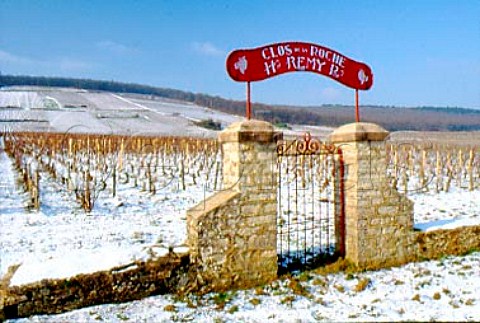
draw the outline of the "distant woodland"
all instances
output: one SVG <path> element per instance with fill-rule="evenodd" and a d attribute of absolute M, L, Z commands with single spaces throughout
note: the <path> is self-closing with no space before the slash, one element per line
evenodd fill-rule
<path fill-rule="evenodd" d="M 469 131 L 480 130 L 480 110 L 459 108 L 460 107 L 409 107 L 377 106 L 361 106 L 361 120 L 367 122 L 373 122 L 381 125 L 390 131 L 407 130 L 430 131 Z M 215 109 L 224 112 L 243 116 L 245 112 L 245 101 L 230 100 L 217 96 L 138 84 L 86 79 L 80 79 L 53 77 L 0 75 L 0 87 L 7 86 L 22 85 L 77 88 L 98 91 L 104 91 L 122 93 L 132 93 L 150 96 L 157 96 L 165 98 L 190 102 Z M 278 124 L 295 124 L 337 126 L 354 121 L 354 106 L 349 106 L 324 104 L 319 106 L 300 107 L 253 103 L 252 106 L 255 118 L 269 121 Z"/>

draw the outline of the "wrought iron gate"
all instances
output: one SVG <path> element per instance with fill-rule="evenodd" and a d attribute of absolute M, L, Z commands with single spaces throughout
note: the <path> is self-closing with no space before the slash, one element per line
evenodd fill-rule
<path fill-rule="evenodd" d="M 306 133 L 303 138 L 292 140 L 281 140 L 277 142 L 278 190 L 277 235 L 277 244 L 279 272 L 290 271 L 313 267 L 344 254 L 344 219 L 343 186 L 344 168 L 341 150 L 333 145 L 325 143 L 311 137 L 310 133 Z"/>

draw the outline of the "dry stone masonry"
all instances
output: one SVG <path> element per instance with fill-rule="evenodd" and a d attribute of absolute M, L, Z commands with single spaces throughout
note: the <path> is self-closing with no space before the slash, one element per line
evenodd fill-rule
<path fill-rule="evenodd" d="M 369 123 L 353 123 L 341 127 L 333 132 L 330 139 L 342 150 L 345 168 L 345 214 L 346 258 L 361 268 L 375 268 L 405 263 L 412 253 L 413 203 L 394 188 L 392 188 L 386 175 L 386 158 L 385 139 L 389 133 L 384 129 L 377 125 Z"/>
<path fill-rule="evenodd" d="M 252 120 L 233 124 L 219 135 L 223 151 L 224 189 L 187 212 L 188 241 L 192 265 L 197 271 L 196 283 L 211 290 L 222 290 L 260 285 L 275 279 L 277 272 L 276 227 L 277 205 L 276 142 L 279 138 L 271 125 L 265 122 Z M 389 135 L 388 131 L 377 125 L 369 123 L 354 123 L 340 127 L 332 133 L 330 140 L 338 149 L 344 165 L 343 206 L 345 217 L 344 257 L 359 268 L 372 269 L 398 265 L 443 254 L 460 254 L 479 247 L 478 228 L 463 228 L 453 232 L 423 233 L 413 231 L 413 204 L 404 194 L 400 194 L 391 184 L 387 174 L 385 138 Z M 457 247 L 443 240 L 456 241 L 463 246 Z M 341 209 L 338 202 L 336 207 L 338 213 Z M 338 201 L 343 194 L 336 194 Z"/>
<path fill-rule="evenodd" d="M 0 282 L 0 322 L 6 319 L 13 319 L 42 314 L 56 314 L 84 307 L 100 304 L 125 302 L 144 298 L 153 295 L 178 292 L 185 284 L 184 279 L 187 275 L 189 260 L 188 254 L 177 254 L 171 253 L 166 256 L 144 262 L 138 261 L 124 266 L 113 268 L 109 270 L 77 275 L 69 278 L 53 279 L 44 279 L 38 282 L 17 286 L 8 286 L 8 282 Z"/>
<path fill-rule="evenodd" d="M 436 230 L 428 232 L 415 232 L 415 241 L 414 245 L 415 249 L 415 253 L 412 261 L 428 259 L 434 259 L 443 257 L 449 255 L 462 255 L 467 254 L 473 251 L 480 251 L 480 225 L 468 226 L 445 230 Z"/>
<path fill-rule="evenodd" d="M 188 211 L 187 218 L 188 241 L 192 263 L 198 270 L 198 283 L 213 290 L 221 290 L 259 285 L 267 283 L 277 277 L 277 257 L 276 226 L 277 204 L 276 153 L 276 137 L 272 125 L 264 121 L 250 120 L 233 124 L 218 135 L 223 151 L 223 190 Z"/>

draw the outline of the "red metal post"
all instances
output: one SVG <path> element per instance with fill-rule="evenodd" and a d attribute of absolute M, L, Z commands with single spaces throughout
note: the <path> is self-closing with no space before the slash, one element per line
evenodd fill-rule
<path fill-rule="evenodd" d="M 340 200 L 340 239 L 339 251 L 341 256 L 345 258 L 346 250 L 345 241 L 346 237 L 345 235 L 346 227 L 345 229 L 346 224 L 345 217 L 345 182 L 344 184 L 345 178 L 345 168 L 343 155 L 343 151 L 339 148 L 338 148 L 337 152 L 339 156 L 339 186 L 340 192 L 339 196 Z"/>
<path fill-rule="evenodd" d="M 358 89 L 355 89 L 355 116 L 356 122 L 360 122 L 359 106 Z"/>
<path fill-rule="evenodd" d="M 250 120 L 251 118 L 251 107 L 250 90 L 250 82 L 247 82 L 247 88 L 246 93 L 247 91 L 246 109 L 246 116 L 247 120 Z"/>

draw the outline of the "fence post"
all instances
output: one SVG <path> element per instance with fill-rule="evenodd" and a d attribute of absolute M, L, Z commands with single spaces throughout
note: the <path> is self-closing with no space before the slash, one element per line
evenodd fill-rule
<path fill-rule="evenodd" d="M 386 173 L 386 152 L 385 139 L 389 133 L 381 127 L 374 124 L 361 122 L 343 126 L 335 130 L 329 139 L 342 150 L 345 168 L 345 181 L 344 185 L 345 193 L 345 257 L 358 266 L 365 268 L 376 268 L 408 262 L 409 257 L 413 257 L 412 243 L 413 235 L 413 203 L 391 186 Z"/>
<path fill-rule="evenodd" d="M 223 189 L 193 208 L 187 211 L 187 227 L 191 261 L 197 269 L 197 279 L 199 284 L 211 290 L 225 290 L 231 288 L 241 288 L 264 284 L 276 278 L 277 270 L 276 218 L 277 214 L 276 143 L 272 124 L 256 120 L 250 120 L 233 124 L 219 134 L 219 138 L 223 152 Z"/>

